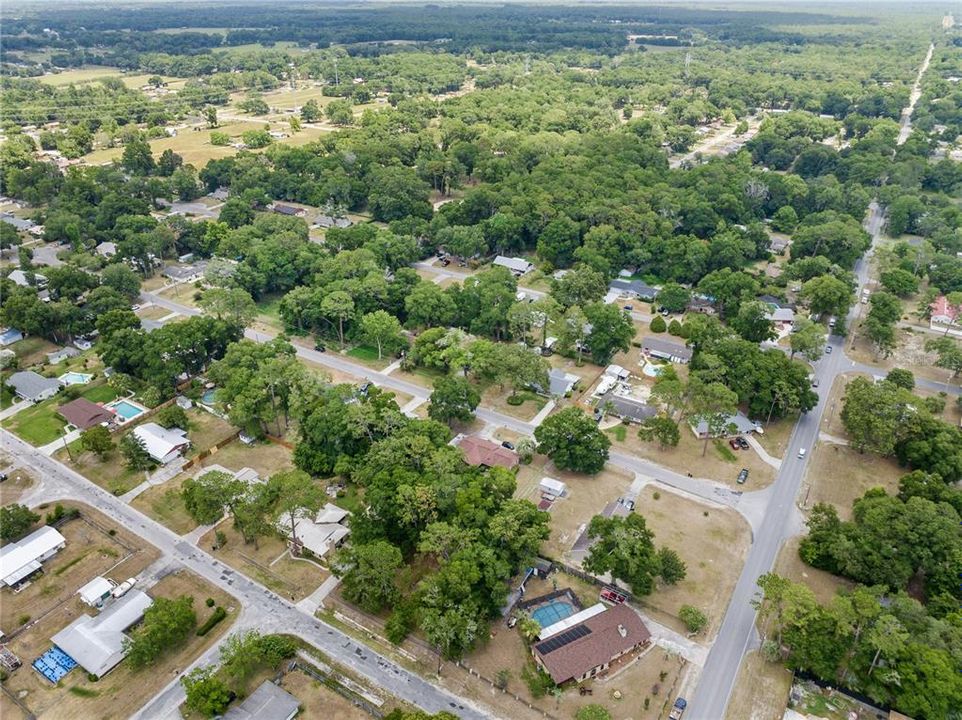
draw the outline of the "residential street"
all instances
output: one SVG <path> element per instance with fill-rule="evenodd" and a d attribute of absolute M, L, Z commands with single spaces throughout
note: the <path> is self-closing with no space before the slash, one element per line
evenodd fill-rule
<path fill-rule="evenodd" d="M 335 662 L 365 678 L 375 687 L 432 713 L 444 710 L 456 712 L 460 717 L 476 719 L 488 717 L 486 713 L 387 659 L 333 627 L 300 610 L 296 606 L 205 552 L 100 488 L 69 468 L 39 451 L 5 430 L 0 430 L 3 448 L 14 455 L 22 465 L 33 470 L 40 481 L 22 501 L 28 505 L 60 499 L 71 499 L 88 504 L 158 548 L 166 558 L 192 571 L 236 598 L 243 608 L 236 629 L 256 628 L 263 632 L 281 632 L 293 634 L 315 646 Z M 179 718 L 177 708 L 184 698 L 180 683 L 173 683 L 142 710 L 140 716 L 146 719 Z"/>

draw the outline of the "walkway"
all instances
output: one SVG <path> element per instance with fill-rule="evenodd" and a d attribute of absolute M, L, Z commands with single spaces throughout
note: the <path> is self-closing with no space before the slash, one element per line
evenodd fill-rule
<path fill-rule="evenodd" d="M 749 444 L 758 455 L 762 461 L 777 470 L 781 467 L 781 460 L 770 455 L 752 434 L 741 436 L 746 438 Z"/>
<path fill-rule="evenodd" d="M 332 574 L 310 595 L 298 602 L 296 606 L 302 611 L 312 615 L 323 606 L 324 601 L 329 594 L 334 591 L 340 583 L 340 578 Z"/>
<path fill-rule="evenodd" d="M 45 455 L 50 456 L 79 439 L 82 431 L 77 428 L 51 442 L 39 447 L 38 450 Z"/>

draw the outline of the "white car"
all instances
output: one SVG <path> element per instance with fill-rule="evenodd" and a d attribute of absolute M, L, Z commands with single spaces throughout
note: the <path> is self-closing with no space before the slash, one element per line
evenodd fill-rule
<path fill-rule="evenodd" d="M 804 448 L 800 448 L 798 452 L 798 456 L 796 456 L 800 459 L 804 459 L 806 455 L 806 449 Z"/>

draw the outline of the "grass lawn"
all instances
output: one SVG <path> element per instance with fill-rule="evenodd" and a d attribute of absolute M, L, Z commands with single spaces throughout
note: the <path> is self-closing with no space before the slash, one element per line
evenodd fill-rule
<path fill-rule="evenodd" d="M 174 532 L 181 535 L 188 533 L 198 526 L 188 513 L 181 492 L 182 484 L 190 475 L 183 473 L 173 479 L 161 485 L 151 487 L 138 496 L 131 502 L 132 506 L 169 528 Z"/>
<path fill-rule="evenodd" d="M 13 350 L 19 361 L 19 368 L 25 369 L 33 365 L 46 363 L 46 353 L 54 351 L 59 347 L 55 344 L 41 337 L 35 336 L 31 336 L 10 345 L 8 349 Z"/>
<path fill-rule="evenodd" d="M 377 348 L 364 345 L 359 345 L 347 351 L 346 355 L 366 365 L 380 370 L 389 365 L 395 359 L 391 353 L 386 352 L 382 352 L 382 356 L 379 360 Z"/>
<path fill-rule="evenodd" d="M 743 659 L 724 720 L 781 720 L 785 712 L 788 697 L 792 682 L 792 673 L 779 664 L 769 662 L 762 657 L 759 651 L 755 650 L 748 653 Z"/>
<path fill-rule="evenodd" d="M 258 313 L 257 321 L 268 328 L 275 331 L 284 331 L 284 324 L 280 317 L 279 310 L 282 297 L 278 295 L 263 298 L 256 304 Z"/>
<path fill-rule="evenodd" d="M 24 702 L 36 717 L 57 718 L 96 718 L 100 720 L 118 720 L 131 717 L 196 658 L 218 641 L 229 628 L 236 614 L 236 600 L 188 571 L 180 570 L 166 576 L 146 591 L 152 597 L 175 598 L 184 595 L 192 596 L 198 625 L 204 622 L 214 610 L 203 603 L 208 596 L 228 611 L 228 616 L 202 638 L 191 632 L 185 644 L 161 656 L 157 662 L 148 668 L 136 671 L 123 662 L 98 682 L 90 682 L 81 670 L 73 670 L 56 687 L 28 667 L 21 668 L 4 683 L 5 688 Z M 49 638 L 81 614 L 90 611 L 75 596 L 60 609 L 47 616 L 36 626 L 10 643 L 10 649 L 27 662 L 51 647 Z"/>
<path fill-rule="evenodd" d="M 61 435 L 66 423 L 55 411 L 64 400 L 59 395 L 50 399 L 22 410 L 6 421 L 7 428 L 34 446 L 42 446 L 54 441 Z"/>
<path fill-rule="evenodd" d="M 192 408 L 186 412 L 190 423 L 188 435 L 192 444 L 190 455 L 194 455 L 204 451 L 233 434 L 236 430 L 231 424 L 208 412 L 197 408 Z"/>
<path fill-rule="evenodd" d="M 799 535 L 788 539 L 783 546 L 778 554 L 774 568 L 775 572 L 796 582 L 803 583 L 811 589 L 820 603 L 827 604 L 832 600 L 838 590 L 852 588 L 854 583 L 832 573 L 814 568 L 803 562 L 798 553 L 799 544 L 803 536 Z"/>
<path fill-rule="evenodd" d="M 211 552 L 221 561 L 233 567 L 285 597 L 300 600 L 313 592 L 329 576 L 329 572 L 312 562 L 304 559 L 293 559 L 287 554 L 287 542 L 276 535 L 260 537 L 257 543 L 246 544 L 240 534 L 234 529 L 229 519 L 220 523 L 201 538 L 198 545 L 206 550 L 213 547 L 217 530 L 227 536 L 227 545 Z"/>
<path fill-rule="evenodd" d="M 852 515 L 852 503 L 871 488 L 881 487 L 891 494 L 897 492 L 899 479 L 909 471 L 899 466 L 894 459 L 881 457 L 868 453 L 861 454 L 849 447 L 827 442 L 819 442 L 813 452 L 805 478 L 805 487 L 800 496 L 803 508 L 808 509 L 820 502 L 829 503 L 835 506 L 841 519 L 850 519 Z"/>
<path fill-rule="evenodd" d="M 274 443 L 259 442 L 253 446 L 248 446 L 240 442 L 232 442 L 206 458 L 202 462 L 202 466 L 207 467 L 214 464 L 223 466 L 235 472 L 247 467 L 254 469 L 263 479 L 273 474 L 293 467 L 292 451 L 282 445 Z"/>
<path fill-rule="evenodd" d="M 53 457 L 68 465 L 96 484 L 115 495 L 122 495 L 137 486 L 146 479 L 146 473 L 126 467 L 123 457 L 117 447 L 102 461 L 94 453 L 83 450 L 79 439 L 69 445 L 69 451 L 60 448 Z M 120 441 L 120 433 L 114 433 L 115 445 Z"/>
<path fill-rule="evenodd" d="M 27 616 L 37 619 L 63 605 L 72 603 L 78 588 L 98 575 L 106 575 L 118 581 L 134 576 L 159 557 L 158 551 L 122 527 L 118 526 L 93 509 L 72 503 L 63 503 L 66 508 L 81 507 L 82 517 L 62 524 L 59 530 L 67 540 L 65 548 L 45 563 L 43 574 L 18 593 L 4 593 L 4 600 L 0 607 L 0 625 L 9 633 L 24 624 L 21 620 Z M 84 517 L 90 517 L 97 525 L 90 524 Z M 112 528 L 116 535 L 107 534 Z M 54 502 L 46 510 L 53 510 Z"/>
<path fill-rule="evenodd" d="M 103 382 L 102 384 L 93 384 L 87 389 L 83 391 L 82 396 L 88 400 L 95 403 L 104 403 L 109 402 L 117 398 L 120 393 L 107 383 Z"/>
<path fill-rule="evenodd" d="M 548 402 L 547 398 L 527 390 L 516 392 L 510 387 L 506 385 L 503 389 L 497 384 L 493 384 L 489 387 L 481 391 L 482 396 L 481 405 L 488 408 L 525 420 L 531 420 Z M 522 398 L 523 402 L 519 405 L 508 404 L 507 398 L 513 395 Z"/>

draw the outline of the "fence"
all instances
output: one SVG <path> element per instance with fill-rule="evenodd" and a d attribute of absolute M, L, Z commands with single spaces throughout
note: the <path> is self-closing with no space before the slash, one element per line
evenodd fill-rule
<path fill-rule="evenodd" d="M 191 458 L 185 462 L 182 469 L 186 470 L 199 463 L 219 450 L 227 445 L 236 441 L 240 434 L 240 430 L 235 430 L 232 434 Z"/>
<path fill-rule="evenodd" d="M 634 602 L 636 600 L 629 591 L 620 587 L 615 587 L 584 571 L 569 565 L 559 562 L 553 563 L 558 569 L 567 574 L 577 577 L 582 580 L 601 588 L 611 588 L 615 590 L 620 594 L 625 596 L 628 601 Z"/>
<path fill-rule="evenodd" d="M 471 675 L 487 683 L 504 694 L 523 704 L 531 710 L 539 713 L 545 718 L 552 720 L 558 720 L 558 718 L 545 710 L 537 707 L 515 693 L 509 691 L 505 688 L 500 687 L 492 680 L 469 666 L 462 660 L 458 660 L 454 664 Z"/>
<path fill-rule="evenodd" d="M 291 668 L 299 670 L 336 692 L 357 707 L 363 710 L 373 717 L 380 719 L 384 717 L 384 713 L 378 708 L 364 699 L 359 697 L 355 694 L 343 686 L 333 678 L 314 667 L 295 661 L 291 663 Z"/>

